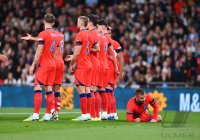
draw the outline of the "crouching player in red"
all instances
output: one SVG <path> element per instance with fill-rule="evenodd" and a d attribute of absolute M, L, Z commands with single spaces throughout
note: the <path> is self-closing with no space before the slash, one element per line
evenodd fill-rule
<path fill-rule="evenodd" d="M 145 94 L 145 91 L 142 89 L 140 88 L 135 90 L 135 96 L 130 99 L 127 104 L 127 121 L 130 122 L 158 122 L 162 120 L 162 119 L 161 115 L 158 115 L 158 107 L 155 101 L 149 94 Z M 149 103 L 153 108 L 153 114 L 149 114 L 147 109 L 148 105 Z"/>

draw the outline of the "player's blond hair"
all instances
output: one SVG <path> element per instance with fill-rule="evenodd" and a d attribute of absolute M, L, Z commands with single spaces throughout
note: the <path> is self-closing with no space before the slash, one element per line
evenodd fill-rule
<path fill-rule="evenodd" d="M 80 16 L 78 19 L 82 22 L 85 27 L 88 25 L 89 19 L 85 16 Z"/>

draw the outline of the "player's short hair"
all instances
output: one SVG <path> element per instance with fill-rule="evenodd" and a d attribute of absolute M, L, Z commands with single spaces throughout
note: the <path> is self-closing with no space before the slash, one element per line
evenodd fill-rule
<path fill-rule="evenodd" d="M 84 16 L 80 16 L 78 19 L 82 21 L 85 27 L 87 26 L 89 21 L 88 17 Z"/>
<path fill-rule="evenodd" d="M 56 20 L 55 16 L 52 14 L 49 13 L 45 15 L 44 18 L 45 22 L 50 23 L 54 23 Z"/>
<path fill-rule="evenodd" d="M 98 19 L 98 25 L 102 25 L 106 26 L 107 29 L 108 24 L 107 23 L 104 19 L 100 19 L 99 21 Z"/>
<path fill-rule="evenodd" d="M 97 24 L 99 16 L 97 15 L 91 14 L 87 16 L 89 18 L 89 22 L 92 22 L 94 26 L 97 26 Z"/>
<path fill-rule="evenodd" d="M 145 91 L 141 88 L 137 88 L 139 89 L 136 89 L 134 93 L 135 93 L 136 96 L 140 95 L 144 95 L 145 93 Z"/>

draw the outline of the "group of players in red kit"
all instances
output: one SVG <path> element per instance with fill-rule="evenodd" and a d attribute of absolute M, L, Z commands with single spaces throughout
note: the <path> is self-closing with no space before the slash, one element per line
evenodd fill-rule
<path fill-rule="evenodd" d="M 98 16 L 94 15 L 89 15 L 87 16 L 80 16 L 77 21 L 77 25 L 80 31 L 76 35 L 74 42 L 74 47 L 75 49 L 73 55 L 69 55 L 65 60 L 70 62 L 70 71 L 74 73 L 76 86 L 79 94 L 80 100 L 81 115 L 71 121 L 84 121 L 117 120 L 118 118 L 116 108 L 116 100 L 114 94 L 114 89 L 118 80 L 120 83 L 123 79 L 123 62 L 122 49 L 118 42 L 113 40 L 111 37 L 111 27 L 108 26 L 105 20 L 98 20 Z M 64 72 L 63 50 L 64 44 L 64 34 L 53 28 L 56 18 L 51 14 L 46 14 L 43 21 L 45 29 L 36 38 L 29 35 L 21 39 L 38 41 L 38 45 L 33 62 L 29 70 L 31 75 L 36 68 L 34 84 L 34 113 L 23 121 L 43 121 L 58 120 L 58 116 L 61 102 L 60 88 Z M 39 120 L 39 114 L 42 101 L 42 88 L 43 86 L 46 93 L 46 114 Z M 130 118 L 130 114 L 135 112 L 127 112 L 127 120 L 130 121 L 137 122 L 138 118 L 131 119 L 133 115 Z M 158 116 L 155 111 L 152 121 L 157 121 Z M 143 95 L 143 100 L 146 100 L 147 95 Z M 153 117 L 149 115 L 145 121 Z M 151 104 L 154 108 L 156 111 L 156 106 Z M 141 107 L 139 112 L 145 107 Z M 149 103 L 153 102 L 148 99 Z M 133 106 L 131 101 L 131 107 Z"/>

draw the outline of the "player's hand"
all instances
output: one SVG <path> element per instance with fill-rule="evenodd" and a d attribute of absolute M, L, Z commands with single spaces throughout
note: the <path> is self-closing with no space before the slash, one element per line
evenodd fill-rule
<path fill-rule="evenodd" d="M 136 117 L 135 122 L 141 122 L 141 119 L 139 118 L 137 118 Z"/>
<path fill-rule="evenodd" d="M 65 59 L 65 61 L 71 61 L 72 59 L 72 55 L 67 55 Z"/>
<path fill-rule="evenodd" d="M 3 62 L 8 60 L 7 56 L 5 55 L 1 55 L 0 53 L 0 60 L 3 61 Z"/>
<path fill-rule="evenodd" d="M 124 73 L 122 72 L 120 72 L 118 80 L 120 81 L 118 82 L 123 82 L 124 78 Z"/>
<path fill-rule="evenodd" d="M 153 119 L 149 122 L 158 122 L 154 119 Z"/>
<path fill-rule="evenodd" d="M 116 67 L 115 70 L 116 75 L 119 75 L 120 73 Z"/>
<path fill-rule="evenodd" d="M 71 73 L 74 73 L 75 71 L 75 66 L 74 65 L 70 65 L 70 68 L 69 69 Z"/>
<path fill-rule="evenodd" d="M 33 75 L 33 72 L 35 68 L 34 64 L 32 64 L 29 69 L 29 74 L 32 75 Z"/>
<path fill-rule="evenodd" d="M 31 35 L 27 33 L 27 36 L 23 37 L 20 38 L 23 40 L 31 40 L 32 38 L 32 36 Z"/>

